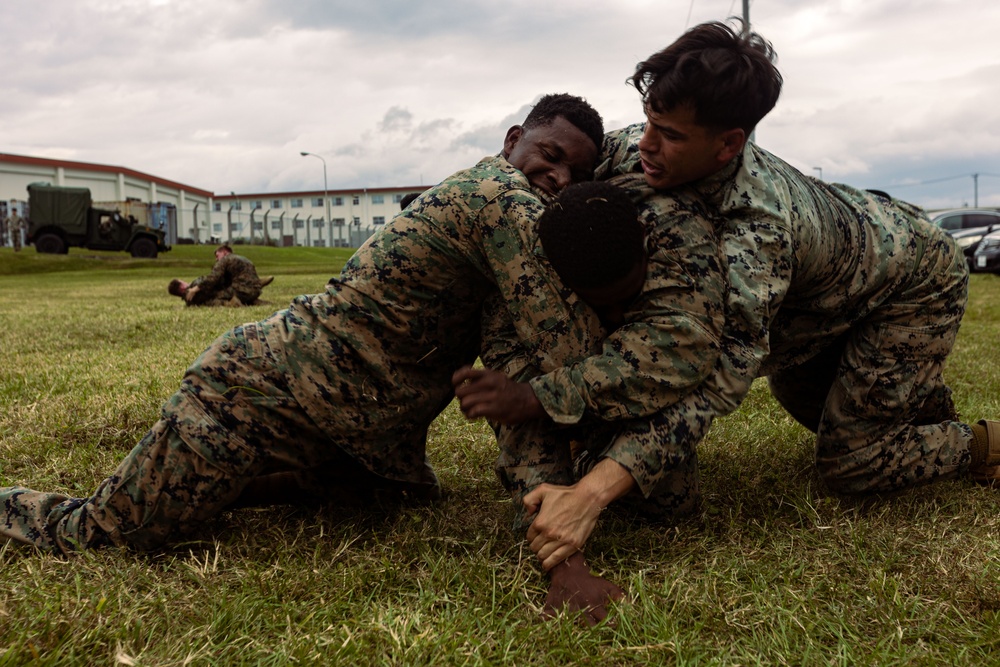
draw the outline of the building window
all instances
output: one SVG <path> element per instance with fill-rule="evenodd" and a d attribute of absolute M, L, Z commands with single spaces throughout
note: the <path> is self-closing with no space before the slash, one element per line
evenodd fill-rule
<path fill-rule="evenodd" d="M 334 218 L 332 223 L 336 226 L 343 226 L 345 223 L 345 219 L 343 218 Z"/>
<path fill-rule="evenodd" d="M 293 225 L 295 229 L 303 229 L 305 226 L 305 221 L 297 219 L 293 221 Z"/>
<path fill-rule="evenodd" d="M 282 201 L 277 199 L 273 200 L 271 200 L 271 208 L 274 209 L 281 209 L 282 207 Z"/>
<path fill-rule="evenodd" d="M 355 205 L 359 205 L 360 203 L 360 198 L 358 195 L 354 195 L 352 199 L 352 204 Z"/>
<path fill-rule="evenodd" d="M 217 234 L 221 234 L 223 230 L 223 225 L 220 223 L 213 223 L 212 226 L 213 233 Z"/>
<path fill-rule="evenodd" d="M 385 223 L 385 217 L 383 216 L 374 216 L 373 219 L 373 224 L 376 225 L 381 225 Z"/>
<path fill-rule="evenodd" d="M 313 198 L 311 199 L 311 203 L 313 207 L 321 207 L 324 205 L 324 201 L 322 197 L 316 197 L 318 198 Z"/>
<path fill-rule="evenodd" d="M 236 201 L 232 203 L 232 208 L 237 211 L 238 211 L 242 210 L 242 206 L 240 201 Z"/>
<path fill-rule="evenodd" d="M 263 207 L 262 205 L 262 201 L 258 200 L 256 200 L 251 202 L 251 210 L 261 209 Z"/>
<path fill-rule="evenodd" d="M 274 230 L 281 230 L 282 228 L 282 221 L 278 220 L 275 220 L 271 221 L 271 229 Z"/>
<path fill-rule="evenodd" d="M 398 204 L 402 201 L 403 195 L 401 194 L 394 194 L 392 197 L 392 202 Z"/>
<path fill-rule="evenodd" d="M 326 245 L 325 240 L 323 239 L 316 239 L 314 240 L 313 241 L 313 247 L 325 247 Z"/>
<path fill-rule="evenodd" d="M 215 212 L 221 212 L 222 208 L 221 202 L 215 202 L 214 201 L 213 206 Z"/>
<path fill-rule="evenodd" d="M 292 208 L 302 208 L 303 206 L 303 200 L 300 198 L 290 199 L 290 204 Z"/>
<path fill-rule="evenodd" d="M 372 204 L 384 204 L 384 195 L 380 194 L 373 194 L 371 197 Z"/>
<path fill-rule="evenodd" d="M 252 229 L 256 231 L 262 231 L 263 229 L 263 223 L 259 221 L 254 221 L 253 224 Z"/>
<path fill-rule="evenodd" d="M 313 227 L 322 229 L 324 225 L 324 220 L 322 219 L 318 219 L 313 221 Z"/>
<path fill-rule="evenodd" d="M 361 217 L 353 217 L 353 224 L 356 226 L 360 226 L 361 219 L 359 218 Z"/>
<path fill-rule="evenodd" d="M 342 206 L 344 202 L 343 197 L 337 196 L 338 197 L 333 197 L 333 205 L 336 206 Z"/>

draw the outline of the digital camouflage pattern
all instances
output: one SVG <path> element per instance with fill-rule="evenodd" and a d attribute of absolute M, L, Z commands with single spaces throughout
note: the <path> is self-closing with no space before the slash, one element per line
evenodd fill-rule
<path fill-rule="evenodd" d="M 261 294 L 262 286 L 254 265 L 248 258 L 230 252 L 216 261 L 210 274 L 198 278 L 190 284 L 199 286 L 199 293 L 192 301 L 192 305 L 224 305 L 235 296 L 245 305 L 253 304 Z"/>
<path fill-rule="evenodd" d="M 673 408 L 685 424 L 665 447 L 687 449 L 683 439 L 700 440 L 714 416 L 732 411 L 741 403 L 756 376 L 769 375 L 772 391 L 792 415 L 817 432 L 816 456 L 820 473 L 834 490 L 851 493 L 894 490 L 953 474 L 969 466 L 970 427 L 957 421 L 941 369 L 954 343 L 967 298 L 968 273 L 962 254 L 944 232 L 932 226 L 918 208 L 877 194 L 811 178 L 750 143 L 732 165 L 703 181 L 671 191 L 670 196 L 699 197 L 723 220 L 722 245 L 729 278 L 725 335 L 718 369 L 704 386 Z M 637 144 L 644 126 L 638 124 L 609 135 L 604 147 L 616 172 L 637 171 Z M 812 375 L 819 365 L 825 373 Z"/>
<path fill-rule="evenodd" d="M 252 477 L 275 471 L 302 471 L 318 487 L 333 490 L 356 475 L 352 468 L 345 481 L 344 460 L 355 462 L 376 482 L 420 490 L 438 486 L 425 457 L 426 427 L 453 397 L 450 379 L 454 370 L 478 356 L 481 303 L 492 292 L 512 301 L 510 311 L 516 329 L 532 334 L 525 342 L 527 354 L 541 363 L 547 359 L 546 340 L 579 320 L 556 295 L 542 293 L 553 288 L 522 243 L 543 207 L 523 175 L 500 157 L 492 157 L 430 189 L 365 243 L 321 295 L 303 296 L 262 322 L 246 324 L 221 336 L 188 368 L 179 390 L 165 403 L 160 420 L 91 498 L 77 499 L 14 488 L 0 489 L 0 534 L 47 549 L 66 552 L 112 542 L 149 550 L 194 527 L 232 503 Z"/>
<path fill-rule="evenodd" d="M 554 423 L 533 422 L 496 428 L 501 453 L 497 464 L 498 476 L 514 497 L 518 524 L 526 522 L 519 500 L 540 483 L 573 484 L 588 467 L 581 462 L 610 457 L 630 471 L 638 486 L 635 496 L 623 500 L 645 515 L 668 521 L 693 509 L 699 493 L 695 447 L 667 449 L 664 445 L 678 425 L 666 409 L 695 389 L 715 367 L 724 320 L 725 283 L 716 230 L 697 198 L 667 197 L 650 189 L 640 173 L 612 177 L 611 182 L 625 189 L 638 204 L 640 219 L 646 229 L 650 260 L 643 292 L 629 307 L 625 323 L 589 348 L 572 343 L 582 337 L 561 339 L 550 353 L 555 367 L 534 363 L 519 354 L 517 338 L 506 324 L 503 305 L 490 301 L 484 311 L 483 364 L 529 382 Z M 540 241 L 536 238 L 531 243 L 543 258 Z"/>
<path fill-rule="evenodd" d="M 185 299 L 185 305 L 189 307 L 203 306 L 208 307 L 237 306 L 250 305 L 252 304 L 245 304 L 236 297 L 231 289 L 227 288 L 214 292 L 201 289 L 205 277 L 197 277 L 188 285 L 188 289 L 199 288 L 197 292 L 190 301 Z"/>

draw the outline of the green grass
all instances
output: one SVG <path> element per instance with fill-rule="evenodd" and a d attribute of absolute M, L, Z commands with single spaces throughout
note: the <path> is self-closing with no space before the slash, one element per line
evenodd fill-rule
<path fill-rule="evenodd" d="M 169 551 L 145 556 L 110 548 L 65 560 L 11 544 L 0 546 L 0 664 L 273 665 L 304 664 L 472 664 L 979 665 L 1000 663 L 1000 500 L 996 492 L 957 479 L 883 498 L 852 500 L 827 494 L 812 468 L 812 436 L 786 416 L 759 382 L 741 410 L 716 424 L 700 451 L 705 501 L 700 515 L 671 529 L 656 528 L 608 516 L 592 538 L 587 557 L 595 568 L 627 589 L 630 598 L 614 610 L 615 624 L 585 630 L 566 618 L 539 623 L 545 585 L 519 535 L 507 529 L 509 503 L 492 474 L 495 445 L 483 423 L 468 424 L 452 405 L 433 426 L 428 450 L 447 492 L 443 502 L 427 508 L 305 511 L 283 508 L 228 513 Z M 215 336 L 233 325 L 265 316 L 297 294 L 318 291 L 347 258 L 345 250 L 240 248 L 276 281 L 264 292 L 271 305 L 242 309 L 187 309 L 164 291 L 170 277 L 189 278 L 208 269 L 212 248 L 181 246 L 156 260 L 133 260 L 122 253 L 73 252 L 62 258 L 0 251 L 0 483 L 87 495 L 155 420 L 162 401 L 175 389 L 186 366 Z M 971 419 L 1000 414 L 1000 277 L 976 275 L 972 280 L 970 308 L 947 372 L 961 411 Z"/>

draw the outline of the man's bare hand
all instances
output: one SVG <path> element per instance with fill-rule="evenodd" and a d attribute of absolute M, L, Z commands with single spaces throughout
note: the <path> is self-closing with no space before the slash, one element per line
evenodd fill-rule
<path fill-rule="evenodd" d="M 503 424 L 517 424 L 533 419 L 548 416 L 529 384 L 513 381 L 501 372 L 488 369 L 475 369 L 466 365 L 454 373 L 452 380 L 456 396 L 466 417 L 471 420 L 481 417 Z"/>
<path fill-rule="evenodd" d="M 624 598 L 624 591 L 613 583 L 591 573 L 581 553 L 577 553 L 549 572 L 551 580 L 543 611 L 544 617 L 551 618 L 564 610 L 573 613 L 580 613 L 583 621 L 589 626 L 595 626 L 607 617 L 609 603 Z"/>
<path fill-rule="evenodd" d="M 606 458 L 599 461 L 582 479 L 572 486 L 541 484 L 523 497 L 522 503 L 529 514 L 537 514 L 527 532 L 527 538 L 544 570 L 548 571 L 582 548 L 593 531 L 600 513 L 604 507 L 627 493 L 635 484 L 630 472 L 611 458 Z"/>
<path fill-rule="evenodd" d="M 538 558 L 544 570 L 549 571 L 582 548 L 593 531 L 602 508 L 579 484 L 568 486 L 541 484 L 523 498 L 523 503 L 529 514 L 537 513 L 527 532 L 527 538 L 531 548 Z"/>
<path fill-rule="evenodd" d="M 194 287 L 190 287 L 185 291 L 184 298 L 186 302 L 190 303 L 198 292 L 200 287 L 195 286 Z"/>

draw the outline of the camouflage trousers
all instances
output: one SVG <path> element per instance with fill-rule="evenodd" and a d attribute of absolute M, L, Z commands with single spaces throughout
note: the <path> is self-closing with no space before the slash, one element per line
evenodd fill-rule
<path fill-rule="evenodd" d="M 610 423 L 598 423 L 567 427 L 541 421 L 528 422 L 515 426 L 500 426 L 495 429 L 501 453 L 496 466 L 497 477 L 512 496 L 514 503 L 514 529 L 524 529 L 531 523 L 521 502 L 526 494 L 541 483 L 572 485 L 588 473 L 598 461 L 605 457 L 616 442 L 634 443 L 644 441 L 657 442 L 659 454 L 664 457 L 664 473 L 646 496 L 637 487 L 609 507 L 615 513 L 633 516 L 659 523 L 672 523 L 695 512 L 700 505 L 700 479 L 694 439 L 676 438 L 677 424 L 671 418 L 674 412 L 664 411 L 648 418 Z"/>
<path fill-rule="evenodd" d="M 972 433 L 969 425 L 960 422 L 942 374 L 943 364 L 954 343 L 967 300 L 968 273 L 962 253 L 950 242 L 930 238 L 906 289 L 809 361 L 769 375 L 770 391 L 797 421 L 816 433 L 816 462 L 821 476 L 836 492 L 853 493 L 892 491 L 955 475 L 969 467 Z"/>
<path fill-rule="evenodd" d="M 188 369 L 180 389 L 164 404 L 161 418 L 89 498 L 69 498 L 60 494 L 38 492 L 16 487 L 0 489 L 0 535 L 49 551 L 68 552 L 113 544 L 147 551 L 196 528 L 238 502 L 247 483 L 266 475 L 286 471 L 301 473 L 302 486 L 311 489 L 386 485 L 389 489 L 397 483 L 369 472 L 333 444 L 292 397 L 270 349 L 257 324 L 245 324 L 219 337 Z M 280 504 L 293 499 L 278 496 L 269 504 Z M 297 501 L 301 496 L 296 488 L 291 490 Z"/>

